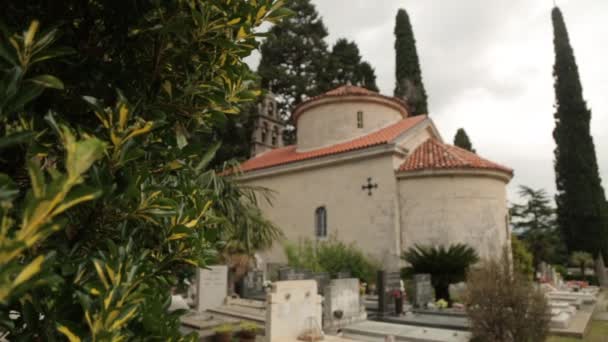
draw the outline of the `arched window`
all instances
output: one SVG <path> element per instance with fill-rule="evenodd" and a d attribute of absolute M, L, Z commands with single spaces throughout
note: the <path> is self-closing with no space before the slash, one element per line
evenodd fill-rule
<path fill-rule="evenodd" d="M 279 131 L 277 126 L 273 126 L 271 137 L 271 140 L 272 146 L 276 146 L 277 144 L 278 139 Z"/>
<path fill-rule="evenodd" d="M 261 141 L 262 143 L 266 143 L 268 130 L 268 124 L 265 122 L 263 122 L 261 134 Z"/>
<path fill-rule="evenodd" d="M 315 211 L 315 234 L 317 238 L 323 238 L 327 237 L 327 217 L 326 208 L 322 206 L 323 207 L 318 207 Z"/>
<path fill-rule="evenodd" d="M 362 111 L 358 111 L 357 114 L 357 128 L 363 128 L 364 123 L 363 122 L 363 113 Z"/>

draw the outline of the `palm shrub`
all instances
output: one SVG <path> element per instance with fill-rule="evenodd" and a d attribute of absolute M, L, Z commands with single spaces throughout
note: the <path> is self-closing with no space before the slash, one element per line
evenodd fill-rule
<path fill-rule="evenodd" d="M 179 311 L 167 313 L 170 287 L 176 284 L 186 268 L 202 267 L 219 258 L 222 247 L 244 236 L 238 232 L 235 211 L 257 226 L 241 250 L 268 245 L 268 236 L 276 236 L 276 229 L 260 218 L 249 190 L 224 192 L 216 186 L 221 178 L 208 166 L 217 148 L 210 132 L 224 121 L 227 114 L 237 114 L 242 103 L 255 100 L 259 92 L 252 85 L 253 75 L 243 60 L 257 45 L 255 29 L 267 21 L 275 21 L 286 14 L 274 0 L 242 1 L 119 1 L 87 2 L 68 0 L 58 12 L 50 2 L 10 2 L 3 8 L 7 25 L 0 27 L 0 227 L 0 330 L 9 331 L 11 340 L 77 341 L 160 340 L 196 340 L 196 335 L 182 336 L 179 331 Z M 30 19 L 45 16 L 45 29 Z"/>
<path fill-rule="evenodd" d="M 429 246 L 415 245 L 402 253 L 402 259 L 409 263 L 409 268 L 408 273 L 426 273 L 431 275 L 431 281 L 434 288 L 437 299 L 443 299 L 450 302 L 449 289 L 449 284 L 460 282 L 465 280 L 466 273 L 471 265 L 475 264 L 479 259 L 475 250 L 471 247 L 465 244 L 454 244 L 447 247 L 443 246 Z"/>
<path fill-rule="evenodd" d="M 585 268 L 594 266 L 594 261 L 592 255 L 589 253 L 581 251 L 574 251 L 570 257 L 570 262 L 572 265 L 580 268 L 581 279 L 585 279 Z"/>
<path fill-rule="evenodd" d="M 467 304 L 466 310 L 471 323 L 472 341 L 527 342 L 545 341 L 551 316 L 546 298 L 540 289 L 536 287 L 530 279 L 512 266 L 508 250 L 506 248 L 500 259 L 484 260 L 467 275 L 467 289 L 465 297 Z"/>

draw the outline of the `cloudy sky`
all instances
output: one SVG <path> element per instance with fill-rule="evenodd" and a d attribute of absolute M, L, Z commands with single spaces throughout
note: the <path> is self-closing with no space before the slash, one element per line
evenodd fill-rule
<path fill-rule="evenodd" d="M 516 174 L 509 187 L 511 200 L 517 200 L 516 189 L 519 184 L 545 189 L 552 194 L 555 190 L 553 163 L 554 142 L 552 138 L 554 101 L 552 67 L 554 59 L 550 13 L 553 0 L 375 0 L 313 0 L 329 31 L 328 44 L 332 44 L 339 38 L 344 37 L 357 43 L 364 59 L 370 62 L 376 71 L 377 81 L 382 93 L 391 95 L 394 87 L 394 18 L 399 7 L 407 10 L 414 29 L 424 82 L 429 98 L 429 112 L 446 141 L 451 142 L 458 127 L 464 127 L 479 155 L 512 167 Z M 585 97 L 592 111 L 592 131 L 604 186 L 608 184 L 608 0 L 556 0 L 564 15 L 579 68 Z M 249 60 L 255 66 L 258 58 L 254 57 Z"/>

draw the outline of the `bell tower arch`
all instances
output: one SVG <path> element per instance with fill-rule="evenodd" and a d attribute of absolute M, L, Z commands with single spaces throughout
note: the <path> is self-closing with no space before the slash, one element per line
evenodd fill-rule
<path fill-rule="evenodd" d="M 253 157 L 264 153 L 270 150 L 284 146 L 283 139 L 283 135 L 284 125 L 279 116 L 275 94 L 269 91 L 258 104 L 254 127 L 252 134 L 252 142 L 250 155 Z"/>

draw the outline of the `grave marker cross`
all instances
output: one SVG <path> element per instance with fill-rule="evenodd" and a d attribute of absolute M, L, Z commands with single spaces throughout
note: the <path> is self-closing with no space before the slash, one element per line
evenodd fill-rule
<path fill-rule="evenodd" d="M 368 195 L 371 196 L 372 194 L 372 189 L 378 188 L 378 184 L 377 183 L 373 183 L 372 185 L 372 179 L 373 178 L 369 177 L 367 179 L 367 184 L 362 186 L 362 190 L 366 190 L 368 191 Z"/>

